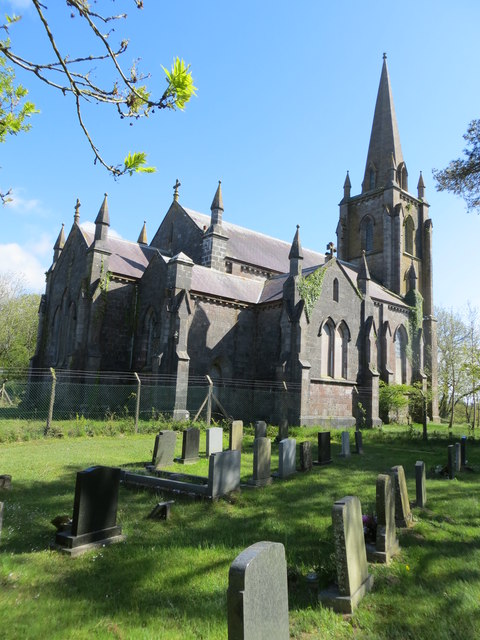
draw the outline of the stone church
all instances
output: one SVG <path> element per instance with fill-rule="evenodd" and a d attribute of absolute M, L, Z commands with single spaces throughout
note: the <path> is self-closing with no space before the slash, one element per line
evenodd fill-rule
<path fill-rule="evenodd" d="M 189 380 L 209 375 L 219 387 L 244 381 L 271 382 L 291 392 L 276 395 L 261 417 L 274 421 L 286 416 L 291 425 L 328 424 L 345 427 L 355 423 L 360 411 L 370 425 L 379 423 L 379 384 L 422 382 L 433 390 L 432 414 L 436 416 L 437 352 L 432 289 L 432 225 L 421 172 L 414 196 L 410 191 L 407 167 L 403 157 L 385 55 L 383 63 L 361 193 L 352 196 L 348 172 L 344 184 L 337 229 L 337 247 L 329 242 L 325 255 L 302 247 L 298 225 L 291 244 L 233 224 L 225 214 L 220 182 L 214 196 L 209 216 L 181 205 L 177 180 L 172 203 L 150 244 L 144 226 L 136 243 L 109 235 L 110 219 L 106 195 L 96 218 L 94 234 L 80 224 L 78 200 L 72 227 L 66 239 L 63 227 L 55 244 L 53 262 L 47 274 L 46 291 L 41 301 L 38 343 L 31 367 L 89 371 L 133 371 L 173 381 L 172 413 L 177 420 L 187 416 Z"/>

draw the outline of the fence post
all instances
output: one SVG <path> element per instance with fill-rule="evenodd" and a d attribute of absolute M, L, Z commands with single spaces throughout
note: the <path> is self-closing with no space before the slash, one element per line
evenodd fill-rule
<path fill-rule="evenodd" d="M 211 378 L 207 375 L 206 374 L 206 378 L 208 382 L 209 386 L 208 390 L 207 403 L 207 410 L 206 421 L 209 428 L 211 423 L 212 406 L 213 384 L 213 382 Z"/>
<path fill-rule="evenodd" d="M 53 413 L 55 398 L 56 378 L 56 374 L 54 368 L 50 368 L 50 372 L 52 377 L 52 382 L 49 407 L 46 425 L 44 431 L 44 435 L 46 436 L 50 430 L 53 417 Z"/>
<path fill-rule="evenodd" d="M 138 433 L 138 424 L 140 408 L 141 385 L 141 381 L 137 373 L 135 372 L 134 371 L 134 375 L 137 381 L 137 397 L 136 401 L 135 422 L 135 433 Z"/>

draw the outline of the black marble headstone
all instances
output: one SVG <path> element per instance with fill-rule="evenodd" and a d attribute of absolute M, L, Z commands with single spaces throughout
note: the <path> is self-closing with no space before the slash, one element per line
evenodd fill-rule
<path fill-rule="evenodd" d="M 330 432 L 318 432 L 318 461 L 314 464 L 323 465 L 328 464 L 332 462 L 331 454 L 330 439 Z"/>
<path fill-rule="evenodd" d="M 62 548 L 74 555 L 73 550 L 76 550 L 76 554 L 94 546 L 119 541 L 125 539 L 121 534 L 121 527 L 116 523 L 119 485 L 121 470 L 117 468 L 99 466 L 89 468 L 77 473 L 72 524 L 70 528 L 57 533 L 55 541 L 58 548 Z"/>
<path fill-rule="evenodd" d="M 363 440 L 361 431 L 355 431 L 355 437 L 356 453 L 359 454 L 363 454 Z"/>
<path fill-rule="evenodd" d="M 300 443 L 300 471 L 310 471 L 312 468 L 312 459 L 311 442 L 307 441 Z"/>
<path fill-rule="evenodd" d="M 466 466 L 467 462 L 466 455 L 466 451 L 467 435 L 466 437 L 465 435 L 461 437 L 461 443 L 460 441 L 461 447 L 461 465 L 462 469 Z"/>
<path fill-rule="evenodd" d="M 199 458 L 199 446 L 200 432 L 198 428 L 192 427 L 183 431 L 182 454 L 181 458 L 176 461 L 186 464 L 198 462 Z"/>
<path fill-rule="evenodd" d="M 288 421 L 286 419 L 282 419 L 280 422 L 279 427 L 278 434 L 276 438 L 276 442 L 279 443 L 281 440 L 286 439 L 289 437 L 288 425 Z"/>

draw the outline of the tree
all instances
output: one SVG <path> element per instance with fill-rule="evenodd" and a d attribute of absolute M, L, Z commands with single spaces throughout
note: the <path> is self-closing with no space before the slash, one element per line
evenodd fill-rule
<path fill-rule="evenodd" d="M 120 118 L 132 120 L 147 117 L 158 109 L 183 109 L 196 90 L 189 66 L 176 57 L 170 71 L 164 68 L 167 85 L 160 97 L 154 98 L 146 83 L 148 76 L 141 73 L 136 62 L 125 72 L 119 61 L 128 48 L 128 40 L 124 38 L 116 45 L 111 42 L 114 24 L 127 18 L 127 14 L 110 15 L 99 7 L 114 0 L 100 0 L 92 5 L 85 0 L 65 0 L 65 18 L 77 20 L 75 25 L 83 34 L 74 41 L 83 43 L 89 34 L 99 49 L 95 51 L 81 51 L 72 56 L 61 51 L 47 17 L 47 4 L 38 0 L 31 0 L 39 18 L 41 31 L 46 39 L 53 56 L 52 61 L 47 63 L 26 59 L 13 48 L 9 37 L 0 42 L 0 53 L 15 66 L 31 73 L 50 87 L 73 98 L 78 122 L 92 149 L 95 163 L 99 162 L 115 177 L 136 172 L 153 172 L 155 168 L 146 166 L 146 154 L 142 152 L 128 153 L 122 165 L 112 165 L 105 160 L 85 124 L 82 109 L 86 103 L 95 103 L 112 107 Z M 0 28 L 9 36 L 11 27 L 20 21 L 19 16 L 9 16 Z M 138 9 L 143 9 L 143 0 L 131 0 Z M 98 70 L 95 76 L 92 70 L 94 64 Z M 62 10 L 55 6 L 55 11 Z"/>
<path fill-rule="evenodd" d="M 35 351 L 38 322 L 38 310 L 40 299 L 39 294 L 29 294 L 25 292 L 23 281 L 13 274 L 8 273 L 0 275 L 0 369 L 26 369 L 29 364 L 29 360 L 33 355 Z"/>
<path fill-rule="evenodd" d="M 467 141 L 467 146 L 464 150 L 465 157 L 451 161 L 445 169 L 441 170 L 433 170 L 434 177 L 437 182 L 437 190 L 442 191 L 449 191 L 464 198 L 469 210 L 480 210 L 480 120 L 476 119 L 469 124 L 466 134 L 462 137 Z"/>

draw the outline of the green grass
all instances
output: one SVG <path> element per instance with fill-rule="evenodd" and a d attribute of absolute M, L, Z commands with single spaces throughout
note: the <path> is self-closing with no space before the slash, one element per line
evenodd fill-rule
<path fill-rule="evenodd" d="M 248 489 L 213 503 L 176 496 L 169 522 L 147 520 L 147 515 L 160 498 L 172 499 L 172 495 L 120 490 L 118 519 L 127 537 L 126 542 L 92 552 L 73 560 L 49 549 L 55 530 L 49 521 L 58 514 L 71 514 L 76 472 L 92 464 L 121 465 L 135 470 L 151 458 L 154 436 L 117 433 L 114 437 L 67 437 L 0 444 L 0 472 L 13 475 L 13 489 L 0 492 L 0 499 L 6 503 L 0 547 L 0 636 L 5 639 L 38 638 L 226 639 L 226 595 L 229 565 L 244 548 L 262 539 L 284 543 L 289 570 L 290 637 L 305 640 L 317 638 L 396 639 L 480 639 L 480 450 L 477 442 L 468 443 L 468 459 L 473 471 L 464 471 L 452 482 L 434 474 L 434 466 L 446 463 L 447 428 L 430 427 L 430 440 L 424 444 L 417 429 L 386 427 L 363 432 L 365 455 L 340 458 L 340 432 L 332 432 L 333 464 L 260 489 Z M 364 513 L 374 511 L 376 475 L 396 464 L 404 465 L 411 501 L 415 498 L 414 461 L 424 460 L 427 467 L 427 509 L 414 509 L 416 527 L 399 533 L 402 555 L 388 567 L 371 566 L 376 586 L 349 620 L 320 606 L 304 578 L 312 569 L 319 573 L 320 589 L 335 578 L 331 521 L 332 503 L 346 494 L 359 496 Z M 248 428 L 242 460 L 242 478 L 251 477 L 253 437 Z M 206 476 L 208 462 L 205 458 L 181 471 Z M 311 439 L 315 447 L 317 429 L 294 429 L 296 440 Z M 277 466 L 278 448 L 273 445 L 272 469 Z M 457 441 L 462 431 L 453 432 L 452 442 Z M 205 437 L 202 432 L 201 451 L 205 450 Z M 181 437 L 176 441 L 180 453 Z"/>

